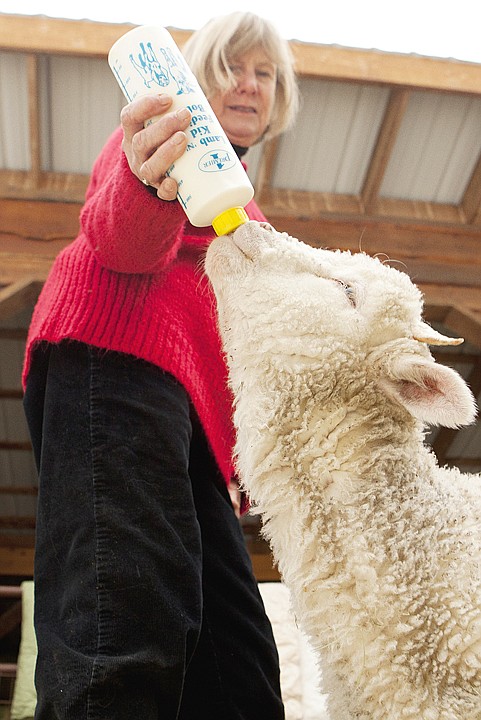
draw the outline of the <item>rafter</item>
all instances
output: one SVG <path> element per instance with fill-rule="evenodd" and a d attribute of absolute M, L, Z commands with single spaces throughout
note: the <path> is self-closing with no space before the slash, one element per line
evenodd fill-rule
<path fill-rule="evenodd" d="M 28 83 L 29 123 L 30 156 L 31 170 L 30 168 L 31 179 L 34 187 L 38 187 L 40 181 L 41 171 L 40 136 L 40 98 L 38 57 L 35 55 L 29 55 L 27 59 Z"/>
<path fill-rule="evenodd" d="M 474 223 L 478 224 L 481 223 L 481 152 L 478 158 L 478 160 L 464 194 L 461 205 L 467 223 Z"/>
<path fill-rule="evenodd" d="M 361 195 L 366 214 L 373 212 L 377 202 L 379 192 L 386 169 L 409 101 L 410 91 L 394 88 L 391 92 L 374 150 L 366 175 Z"/>
<path fill-rule="evenodd" d="M 272 186 L 272 180 L 279 142 L 277 137 L 264 144 L 263 151 L 259 166 L 256 182 L 256 191 L 259 202 L 262 203 L 262 198 L 264 190 L 269 190 Z"/>
<path fill-rule="evenodd" d="M 468 341 L 477 347 L 481 348 L 481 314 L 473 312 L 466 308 L 452 307 L 446 316 L 444 322 L 446 326 L 456 334 Z M 476 382 L 479 385 L 478 394 L 481 390 L 481 373 L 479 373 Z"/>

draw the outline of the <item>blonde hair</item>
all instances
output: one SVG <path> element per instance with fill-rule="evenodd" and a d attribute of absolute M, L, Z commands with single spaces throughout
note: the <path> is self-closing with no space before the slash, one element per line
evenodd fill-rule
<path fill-rule="evenodd" d="M 293 59 L 288 41 L 282 38 L 270 22 L 250 12 L 235 12 L 228 15 L 214 18 L 202 28 L 194 32 L 183 47 L 182 52 L 208 99 L 218 92 L 224 92 L 235 87 L 235 78 L 229 67 L 232 62 L 253 48 L 260 47 L 276 66 L 277 70 L 275 99 L 269 126 L 262 139 L 270 139 L 280 134 L 292 125 L 298 110 L 299 100 L 298 88 Z"/>

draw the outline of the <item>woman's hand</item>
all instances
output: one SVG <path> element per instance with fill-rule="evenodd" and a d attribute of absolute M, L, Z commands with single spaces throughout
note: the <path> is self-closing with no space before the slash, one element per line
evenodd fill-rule
<path fill-rule="evenodd" d="M 124 135 L 122 147 L 131 170 L 143 183 L 156 188 L 158 197 L 164 200 L 174 200 L 177 194 L 177 182 L 165 174 L 168 169 L 184 152 L 187 144 L 187 136 L 185 132 L 190 123 L 191 115 L 187 109 L 181 109 L 176 112 L 169 111 L 173 99 L 166 94 L 143 96 L 126 105 L 121 111 L 121 124 Z"/>

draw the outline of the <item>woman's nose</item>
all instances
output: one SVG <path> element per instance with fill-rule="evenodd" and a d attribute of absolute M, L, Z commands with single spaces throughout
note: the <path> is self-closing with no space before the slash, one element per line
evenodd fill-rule
<path fill-rule="evenodd" d="M 237 83 L 236 87 L 238 92 L 244 92 L 251 93 L 256 92 L 258 87 L 257 78 L 255 71 L 243 70 L 237 78 Z"/>

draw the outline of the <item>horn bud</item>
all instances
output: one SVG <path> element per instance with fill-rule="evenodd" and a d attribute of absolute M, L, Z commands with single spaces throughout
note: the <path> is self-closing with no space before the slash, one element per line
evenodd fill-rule
<path fill-rule="evenodd" d="M 425 322 L 423 320 L 414 328 L 413 337 L 417 341 L 436 346 L 456 346 L 461 344 L 464 342 L 464 338 L 455 338 L 446 336 L 438 332 Z"/>

